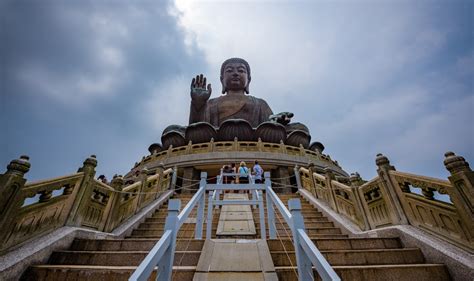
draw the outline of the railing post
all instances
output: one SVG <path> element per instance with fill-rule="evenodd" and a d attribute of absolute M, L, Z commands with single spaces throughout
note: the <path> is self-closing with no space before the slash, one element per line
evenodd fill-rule
<path fill-rule="evenodd" d="M 161 192 L 165 189 L 162 189 L 163 182 L 164 178 L 164 173 L 165 167 L 163 163 L 161 161 L 158 166 L 156 171 L 159 176 L 157 182 L 157 188 L 152 191 L 157 192 L 154 197 L 157 198 L 161 195 Z M 143 194 L 143 198 L 145 198 L 146 194 Z M 168 188 L 167 186 L 166 188 Z M 146 185 L 145 186 L 146 188 Z"/>
<path fill-rule="evenodd" d="M 314 198 L 318 198 L 316 191 L 316 188 L 314 176 L 314 163 L 310 162 L 308 166 L 309 175 L 311 182 L 312 186 L 311 187 L 311 193 L 313 194 Z"/>
<path fill-rule="evenodd" d="M 90 201 L 90 198 L 92 194 L 92 190 L 94 183 L 95 169 L 97 165 L 97 160 L 95 155 L 92 155 L 84 161 L 82 166 L 78 171 L 85 173 L 81 183 L 72 207 L 67 221 L 67 225 L 74 226 L 80 226 L 82 223 L 83 217 L 86 210 Z"/>
<path fill-rule="evenodd" d="M 223 175 L 223 170 L 221 167 L 220 173 L 221 174 L 217 176 L 216 183 L 220 185 L 221 184 L 223 183 L 223 178 L 222 173 Z M 216 201 L 217 203 L 220 199 L 220 190 L 216 190 L 215 202 Z M 216 203 L 215 209 L 219 209 L 219 205 L 217 204 Z"/>
<path fill-rule="evenodd" d="M 173 168 L 173 174 L 171 184 L 171 188 L 169 189 L 174 190 L 175 190 L 177 181 L 178 171 L 178 167 L 175 165 Z"/>
<path fill-rule="evenodd" d="M 269 231 L 269 235 L 270 239 L 276 239 L 276 233 L 275 220 L 273 204 L 269 191 L 271 188 L 271 184 L 270 173 L 265 171 L 264 175 L 265 179 L 266 189 L 265 193 L 266 195 L 267 215 Z"/>
<path fill-rule="evenodd" d="M 138 213 L 141 208 L 142 202 L 145 197 L 145 194 L 141 193 L 144 192 L 147 184 L 148 172 L 148 170 L 145 166 L 140 172 L 139 178 L 141 182 L 141 184 L 138 190 L 138 198 L 137 198 L 135 207 L 134 212 L 137 213 Z"/>
<path fill-rule="evenodd" d="M 113 187 L 116 192 L 112 193 L 110 201 L 111 207 L 107 217 L 107 220 L 104 227 L 104 231 L 109 232 L 111 232 L 115 227 L 119 223 L 115 220 L 119 214 L 119 209 L 118 211 L 121 201 L 122 195 L 121 191 L 122 191 L 124 185 L 124 181 L 123 177 L 119 175 L 119 176 L 114 177 L 111 182 L 111 186 Z"/>
<path fill-rule="evenodd" d="M 381 182 L 381 191 L 387 205 L 389 209 L 390 217 L 392 224 L 408 224 L 408 220 L 406 216 L 402 205 L 400 201 L 399 195 L 400 191 L 396 183 L 392 182 L 392 179 L 390 175 L 390 171 L 395 171 L 395 167 L 391 165 L 387 157 L 379 153 L 376 158 L 376 164 L 378 167 L 377 172 L 380 178 Z"/>
<path fill-rule="evenodd" d="M 258 195 L 258 199 L 259 203 L 258 202 L 260 221 L 260 227 L 261 235 L 262 239 L 266 239 L 266 229 L 265 218 L 265 214 L 263 200 L 263 194 L 261 190 L 257 191 L 259 196 Z"/>
<path fill-rule="evenodd" d="M 204 217 L 205 197 L 206 192 L 202 193 L 201 197 L 198 202 L 198 207 L 197 218 L 195 235 L 195 239 L 202 239 L 202 232 Z M 207 182 L 206 181 L 207 177 L 207 173 L 202 171 L 201 175 L 200 186 L 199 188 L 204 188 L 205 190 Z"/>
<path fill-rule="evenodd" d="M 334 174 L 333 174 L 331 169 L 326 167 L 324 170 L 325 173 L 326 185 L 329 192 L 329 195 L 328 202 L 333 210 L 337 212 L 339 212 L 337 207 L 335 195 L 332 183 L 332 181 L 334 178 Z"/>
<path fill-rule="evenodd" d="M 213 216 L 213 212 L 212 191 L 209 191 L 208 200 L 207 220 L 206 231 L 206 239 L 211 239 L 212 225 Z"/>
<path fill-rule="evenodd" d="M 360 223 L 359 224 L 362 230 L 368 230 L 370 229 L 370 225 L 366 214 L 363 205 L 359 192 L 358 188 L 362 183 L 363 182 L 361 177 L 360 176 L 357 172 L 350 175 L 351 189 L 353 196 L 355 202 L 354 203 L 355 210 Z"/>
<path fill-rule="evenodd" d="M 291 229 L 292 233 L 297 264 L 298 270 L 298 278 L 300 281 L 313 280 L 312 264 L 309 258 L 304 251 L 300 243 L 300 238 L 298 233 L 298 229 L 305 231 L 304 220 L 301 214 L 301 203 L 299 199 L 290 199 L 288 202 L 289 210 L 292 216 L 291 221 Z"/>
<path fill-rule="evenodd" d="M 301 179 L 300 176 L 299 168 L 296 164 L 294 170 L 297 186 L 298 190 L 302 189 Z"/>
<path fill-rule="evenodd" d="M 165 226 L 165 230 L 171 230 L 172 232 L 171 241 L 169 246 L 161 260 L 158 266 L 158 275 L 157 280 L 162 281 L 167 281 L 171 280 L 171 276 L 173 263 L 176 244 L 178 217 L 179 212 L 181 203 L 179 199 L 170 199 L 168 203 L 168 215 L 166 219 Z"/>
<path fill-rule="evenodd" d="M 21 206 L 23 202 L 18 196 L 21 194 L 21 190 L 24 186 L 26 182 L 24 176 L 30 169 L 29 156 L 20 156 L 19 159 L 12 160 L 8 166 L 5 174 L 0 175 L 0 229 L 2 229 L 0 236 L 1 241 L 6 241 L 5 235 L 8 235 L 10 227 L 13 227 L 12 221 L 14 217 L 14 215 Z"/>
<path fill-rule="evenodd" d="M 474 213 L 474 173 L 469 166 L 469 164 L 462 156 L 458 156 L 451 152 L 447 152 L 445 155 L 444 165 L 451 175 L 448 178 L 454 188 L 447 190 L 448 194 L 463 222 L 467 226 L 466 228 L 469 232 L 470 238 L 469 236 L 470 241 L 474 240 L 474 219 L 473 221 Z"/>

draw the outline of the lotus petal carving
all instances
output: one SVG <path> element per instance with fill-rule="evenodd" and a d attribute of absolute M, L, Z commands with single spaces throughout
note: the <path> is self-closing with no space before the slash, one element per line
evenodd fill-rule
<path fill-rule="evenodd" d="M 209 142 L 212 138 L 216 139 L 217 135 L 217 132 L 215 128 L 210 124 L 206 122 L 200 122 L 191 124 L 186 128 L 185 133 L 185 140 L 187 144 L 191 140 L 193 144 L 200 143 L 204 143 Z"/>
<path fill-rule="evenodd" d="M 286 143 L 288 145 L 299 147 L 300 143 L 304 148 L 308 148 L 310 141 L 311 138 L 309 134 L 304 131 L 300 130 L 294 130 L 289 134 L 287 138 Z"/>
<path fill-rule="evenodd" d="M 281 141 L 285 142 L 287 138 L 287 135 L 285 126 L 275 122 L 264 122 L 257 127 L 256 132 L 256 137 L 261 139 L 263 142 L 278 143 Z"/>
<path fill-rule="evenodd" d="M 218 141 L 232 141 L 236 136 L 239 141 L 255 141 L 256 139 L 254 130 L 248 121 L 241 119 L 230 119 L 223 122 L 220 127 L 218 131 Z"/>
<path fill-rule="evenodd" d="M 177 125 L 171 125 L 164 129 L 161 139 L 163 148 L 166 149 L 171 145 L 174 147 L 177 147 L 181 146 L 186 145 L 185 139 L 184 136 L 185 127 Z"/>
<path fill-rule="evenodd" d="M 314 142 L 310 145 L 309 149 L 313 151 L 317 151 L 321 153 L 323 152 L 325 147 L 324 146 L 322 143 L 318 142 Z"/>

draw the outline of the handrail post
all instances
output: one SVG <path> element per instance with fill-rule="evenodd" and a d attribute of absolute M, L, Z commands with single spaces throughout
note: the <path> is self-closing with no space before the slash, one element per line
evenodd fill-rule
<path fill-rule="evenodd" d="M 173 168 L 173 174 L 171 182 L 171 188 L 169 189 L 174 190 L 176 189 L 177 178 L 178 174 L 178 167 L 175 165 Z"/>
<path fill-rule="evenodd" d="M 171 276 L 174 257 L 176 245 L 177 230 L 178 220 L 178 216 L 180 209 L 181 201 L 178 199 L 170 199 L 168 204 L 168 215 L 166 219 L 165 226 L 165 230 L 171 230 L 172 232 L 171 240 L 170 244 L 163 257 L 158 265 L 158 272 L 157 281 L 167 281 L 171 280 Z"/>
<path fill-rule="evenodd" d="M 209 191 L 208 200 L 207 220 L 206 231 L 206 239 L 211 239 L 212 226 L 213 214 L 213 201 L 212 197 L 213 192 L 211 191 Z"/>
<path fill-rule="evenodd" d="M 196 227 L 195 235 L 195 239 L 202 239 L 202 232 L 204 219 L 204 215 L 205 195 L 205 191 L 204 191 L 201 196 L 201 197 L 198 202 L 198 209 Z M 200 189 L 203 188 L 205 189 L 207 184 L 206 180 L 207 176 L 207 173 L 203 172 L 201 174 Z"/>
<path fill-rule="evenodd" d="M 258 191 L 258 202 L 260 221 L 260 227 L 261 235 L 262 239 L 266 239 L 266 231 L 265 216 L 263 200 L 263 195 L 261 191 L 259 191 L 253 190 L 257 193 Z"/>
<path fill-rule="evenodd" d="M 276 239 L 276 238 L 275 218 L 274 213 L 273 204 L 269 191 L 271 188 L 270 172 L 266 172 L 264 173 L 266 188 L 265 192 L 266 196 L 267 214 L 268 225 L 269 229 L 269 235 L 270 239 Z"/>
<path fill-rule="evenodd" d="M 294 170 L 297 186 L 298 190 L 302 189 L 301 179 L 300 177 L 299 168 L 296 164 Z"/>
<path fill-rule="evenodd" d="M 291 221 L 291 228 L 293 237 L 295 253 L 297 262 L 298 270 L 298 278 L 300 281 L 313 280 L 312 265 L 310 260 L 304 251 L 300 243 L 300 238 L 298 233 L 298 229 L 305 231 L 304 220 L 301 214 L 301 203 L 299 199 L 290 199 L 288 202 L 289 209 L 292 216 Z"/>

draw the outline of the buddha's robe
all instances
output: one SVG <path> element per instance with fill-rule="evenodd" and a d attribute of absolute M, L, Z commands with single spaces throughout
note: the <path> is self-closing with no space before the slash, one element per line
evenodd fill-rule
<path fill-rule="evenodd" d="M 208 100 L 205 104 L 200 107 L 192 101 L 191 106 L 189 124 L 200 122 L 207 122 L 216 127 L 218 127 L 225 121 L 229 119 L 243 119 L 247 121 L 255 128 L 262 123 L 269 120 L 269 116 L 273 114 L 273 113 L 265 100 L 248 95 L 236 102 L 231 102 L 224 96 Z"/>

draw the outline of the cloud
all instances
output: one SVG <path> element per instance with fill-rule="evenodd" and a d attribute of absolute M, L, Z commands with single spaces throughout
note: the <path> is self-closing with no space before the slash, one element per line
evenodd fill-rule
<path fill-rule="evenodd" d="M 174 99 L 173 111 L 167 110 L 170 101 L 169 90 L 164 92 L 159 89 L 173 89 L 180 77 L 193 77 L 196 66 L 206 65 L 200 50 L 193 46 L 185 44 L 184 32 L 178 24 L 176 16 L 171 13 L 174 3 L 170 1 L 142 1 L 131 3 L 124 1 L 103 2 L 89 1 L 74 2 L 54 1 L 20 1 L 2 1 L 1 57 L 2 63 L 2 98 L 0 114 L 6 137 L 1 139 L 1 160 L 4 168 L 10 160 L 22 154 L 29 154 L 34 165 L 28 175 L 29 179 L 45 178 L 73 172 L 88 155 L 97 154 L 99 162 L 98 171 L 110 176 L 116 173 L 126 173 L 147 151 L 149 144 L 158 140 L 162 129 L 170 123 L 182 122 L 189 107 L 180 105 L 180 100 Z M 151 110 L 144 111 L 144 105 Z"/>
<path fill-rule="evenodd" d="M 247 3 L 243 2 L 215 2 L 171 1 L 106 2 L 22 1 L 2 1 L 0 12 L 4 23 L 0 31 L 2 71 L 2 98 L 0 115 L 7 137 L 0 140 L 2 164 L 26 152 L 35 161 L 29 177 L 34 178 L 65 174 L 90 154 L 98 154 L 100 174 L 124 173 L 145 154 L 150 143 L 159 141 L 162 130 L 170 124 L 187 124 L 189 109 L 189 82 L 194 75 L 203 73 L 213 85 L 214 97 L 220 92 L 219 67 L 226 58 L 237 56 L 247 59 L 252 69 L 251 94 L 266 99 L 274 112 L 291 111 L 295 113 L 294 121 L 309 125 L 314 140 L 323 142 L 327 152 L 349 172 L 358 171 L 367 179 L 375 174 L 375 153 L 384 152 L 400 170 L 442 177 L 446 174 L 442 165 L 442 154 L 450 150 L 474 160 L 472 129 L 467 125 L 474 121 L 472 113 L 474 50 L 471 33 L 472 3 L 460 1 L 445 3 L 415 2 L 346 3 L 313 1 Z"/>
<path fill-rule="evenodd" d="M 189 1 L 177 1 L 180 22 L 192 39 L 203 49 L 210 67 L 217 69 L 225 58 L 235 56 L 246 58 L 252 67 L 251 93 L 266 99 L 274 111 L 291 111 L 295 113 L 295 120 L 307 124 L 312 133 L 313 139 L 324 142 L 327 151 L 350 172 L 357 171 L 368 177 L 375 175 L 374 154 L 381 152 L 389 154 L 394 160 L 412 170 L 435 176 L 445 176 L 442 160 L 443 153 L 451 148 L 469 158 L 473 158 L 472 129 L 466 127 L 474 118 L 468 106 L 472 104 L 473 59 L 472 54 L 474 47 L 469 29 L 470 23 L 469 4 L 461 1 L 433 4 L 428 2 L 418 3 L 403 2 L 355 3 L 317 2 L 227 3 L 220 5 L 216 3 L 197 3 Z"/>

